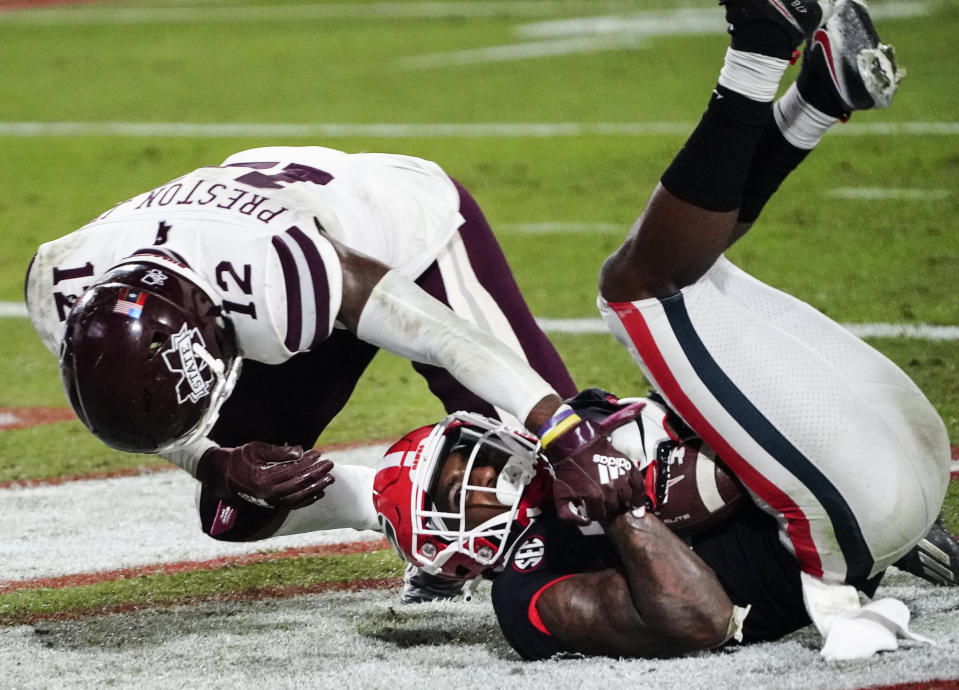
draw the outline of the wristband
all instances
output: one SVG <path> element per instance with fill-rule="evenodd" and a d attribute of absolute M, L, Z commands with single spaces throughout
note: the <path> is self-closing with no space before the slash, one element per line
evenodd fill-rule
<path fill-rule="evenodd" d="M 541 447 L 545 450 L 550 443 L 582 420 L 568 404 L 562 404 L 553 415 L 540 429 L 538 434 L 541 441 Z"/>

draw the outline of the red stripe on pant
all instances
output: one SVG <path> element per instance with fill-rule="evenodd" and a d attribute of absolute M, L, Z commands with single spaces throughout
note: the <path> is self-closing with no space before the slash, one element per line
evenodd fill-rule
<path fill-rule="evenodd" d="M 608 302 L 609 307 L 614 310 L 659 388 L 671 405 L 733 471 L 745 485 L 775 510 L 783 514 L 787 521 L 787 532 L 802 569 L 809 574 L 818 577 L 822 577 L 822 562 L 815 544 L 812 538 L 808 519 L 802 510 L 790 497 L 747 462 L 712 426 L 687 396 L 673 375 L 648 326 L 640 311 L 631 302 Z"/>

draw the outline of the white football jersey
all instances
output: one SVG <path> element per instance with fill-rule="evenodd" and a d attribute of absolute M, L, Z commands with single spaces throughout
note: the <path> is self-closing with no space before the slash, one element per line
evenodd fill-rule
<path fill-rule="evenodd" d="M 27 299 L 31 320 L 47 348 L 57 354 L 66 317 L 74 300 L 104 272 L 132 255 L 163 264 L 172 261 L 185 264 L 209 284 L 236 328 L 238 346 L 246 358 L 275 365 L 329 337 L 342 302 L 342 272 L 337 254 L 318 226 L 344 245 L 376 259 L 414 280 L 430 265 L 462 222 L 457 188 L 435 163 L 407 156 L 387 154 L 351 154 L 320 147 L 269 147 L 248 150 L 230 156 L 221 166 L 203 167 L 115 206 L 75 232 L 41 245 L 27 275 Z"/>

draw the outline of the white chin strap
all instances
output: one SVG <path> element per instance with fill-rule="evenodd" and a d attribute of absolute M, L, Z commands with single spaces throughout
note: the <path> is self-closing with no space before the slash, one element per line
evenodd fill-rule
<path fill-rule="evenodd" d="M 215 358 L 203 347 L 197 343 L 193 343 L 192 347 L 194 354 L 206 364 L 214 374 L 215 383 L 210 394 L 210 403 L 206 411 L 196 425 L 187 433 L 174 441 L 157 449 L 156 453 L 163 455 L 180 450 L 200 439 L 206 437 L 218 419 L 220 409 L 236 385 L 242 366 L 242 357 L 236 356 L 230 366 L 226 371 L 223 361 Z"/>

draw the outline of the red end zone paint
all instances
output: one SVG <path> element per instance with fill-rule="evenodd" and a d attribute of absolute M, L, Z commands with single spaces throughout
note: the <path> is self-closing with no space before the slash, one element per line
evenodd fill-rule
<path fill-rule="evenodd" d="M 90 585 L 106 582 L 162 574 L 174 574 L 193 571 L 212 570 L 235 565 L 244 566 L 269 561 L 302 557 L 345 555 L 363 553 L 388 549 L 389 545 L 384 539 L 375 541 L 357 542 L 289 548 L 279 551 L 223 557 L 204 561 L 185 561 L 163 564 L 156 564 L 110 571 L 77 574 L 30 580 L 0 582 L 0 595 L 15 591 L 45 588 L 55 589 Z"/>
<path fill-rule="evenodd" d="M 12 617 L 4 624 L 9 625 L 27 625 L 43 621 L 62 621 L 90 617 L 129 613 L 138 611 L 170 608 L 183 605 L 196 605 L 209 602 L 225 602 L 248 601 L 263 599 L 289 598 L 301 595 L 343 591 L 353 592 L 370 589 L 391 589 L 401 587 L 402 578 L 385 578 L 379 579 L 365 578 L 348 581 L 320 582 L 305 586 L 271 587 L 258 587 L 236 592 L 191 596 L 186 596 L 157 603 L 134 603 L 94 607 L 45 613 L 32 613 Z"/>
<path fill-rule="evenodd" d="M 869 686 L 860 690 L 959 690 L 959 680 L 952 680 L 944 679 L 916 682 L 909 682 L 892 685 L 876 686 Z"/>
<path fill-rule="evenodd" d="M 19 429 L 72 420 L 77 418 L 70 408 L 30 407 L 11 407 L 9 408 L 0 408 L 0 432 L 13 429 Z"/>
<path fill-rule="evenodd" d="M 24 489 L 43 486 L 53 486 L 75 481 L 102 479 L 109 479 L 121 477 L 137 476 L 162 472 L 179 469 L 171 464 L 160 464 L 99 471 L 81 475 L 66 475 L 58 477 L 22 480 L 12 480 L 0 483 L 0 489 Z"/>

